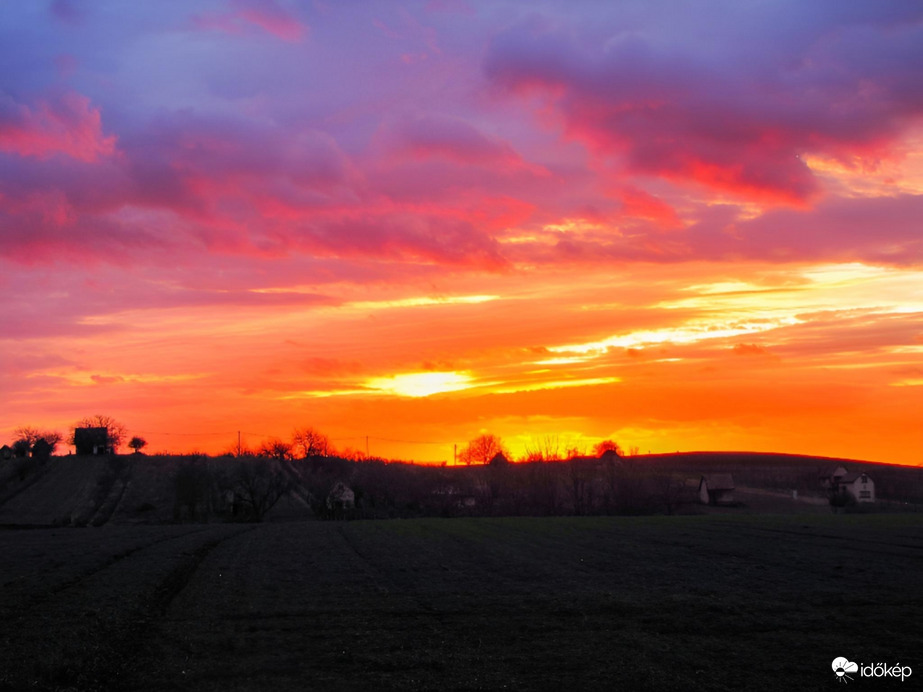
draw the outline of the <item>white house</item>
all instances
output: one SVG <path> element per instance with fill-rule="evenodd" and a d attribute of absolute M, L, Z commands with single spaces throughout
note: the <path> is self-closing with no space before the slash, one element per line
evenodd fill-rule
<path fill-rule="evenodd" d="M 339 509 L 353 509 L 355 506 L 355 495 L 353 491 L 342 482 L 337 482 L 328 495 L 326 500 L 327 508 L 332 510 Z"/>
<path fill-rule="evenodd" d="M 839 477 L 836 487 L 838 492 L 851 494 L 859 503 L 875 503 L 875 489 L 874 482 L 869 478 L 867 474 L 859 472 L 850 472 Z"/>

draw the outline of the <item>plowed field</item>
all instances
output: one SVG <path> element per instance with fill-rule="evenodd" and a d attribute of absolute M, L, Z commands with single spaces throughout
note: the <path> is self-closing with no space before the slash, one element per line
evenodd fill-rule
<path fill-rule="evenodd" d="M 241 525 L 135 526 L 0 531 L 0 689 L 278 690 L 365 689 L 616 689 L 635 690 L 830 689 L 837 682 L 829 663 L 840 655 L 853 661 L 902 663 L 923 679 L 923 521 L 915 515 L 842 516 L 795 516 L 402 520 Z"/>

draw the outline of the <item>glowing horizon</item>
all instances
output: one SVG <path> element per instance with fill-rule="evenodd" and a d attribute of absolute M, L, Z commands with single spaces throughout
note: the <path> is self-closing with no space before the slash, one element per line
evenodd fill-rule
<path fill-rule="evenodd" d="M 715 450 L 786 452 L 921 465 L 923 442 L 917 417 L 923 372 L 923 108 L 915 94 L 923 32 L 923 8 L 892 3 L 723 5 L 485 2 L 458 0 L 327 5 L 280 0 L 200 0 L 175 6 L 97 5 L 55 0 L 42 4 L 9 3 L 0 10 L 0 52 L 11 66 L 0 87 L 0 387 L 0 445 L 22 425 L 63 430 L 86 414 L 107 413 L 149 440 L 149 451 L 226 451 L 243 429 L 251 446 L 310 424 L 345 448 L 372 438 L 381 457 L 439 461 L 483 431 L 500 435 L 518 457 L 533 440 L 552 434 L 584 449 L 607 437 L 642 451 Z"/>

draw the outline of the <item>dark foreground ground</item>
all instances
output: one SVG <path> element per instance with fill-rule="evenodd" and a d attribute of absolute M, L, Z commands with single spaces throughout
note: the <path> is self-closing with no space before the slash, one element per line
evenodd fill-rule
<path fill-rule="evenodd" d="M 402 520 L 342 523 L 322 522 L 259 525 L 151 526 L 0 531 L 0 689 L 236 690 L 419 689 L 829 690 L 838 684 L 830 663 L 838 655 L 860 663 L 885 662 L 912 667 L 913 677 L 904 683 L 854 678 L 851 689 L 916 688 L 923 674 L 923 522 L 919 515 Z"/>

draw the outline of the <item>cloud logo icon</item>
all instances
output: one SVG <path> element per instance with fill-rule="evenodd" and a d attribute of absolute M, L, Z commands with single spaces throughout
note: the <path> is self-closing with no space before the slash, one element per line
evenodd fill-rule
<path fill-rule="evenodd" d="M 854 673 L 858 672 L 858 666 L 855 662 L 851 662 L 844 657 L 836 657 L 832 663 L 832 668 L 838 678 L 848 677 L 847 673 Z"/>

